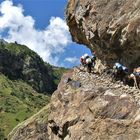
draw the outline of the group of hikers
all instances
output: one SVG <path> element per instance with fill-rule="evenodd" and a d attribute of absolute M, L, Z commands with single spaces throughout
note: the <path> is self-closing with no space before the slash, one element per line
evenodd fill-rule
<path fill-rule="evenodd" d="M 140 67 L 136 68 L 135 67 L 133 71 L 130 75 L 129 72 L 128 68 L 119 63 L 115 63 L 112 69 L 109 69 L 109 73 L 111 74 L 112 79 L 116 81 L 120 80 L 121 81 L 126 85 L 126 84 L 130 86 L 135 86 L 136 88 L 140 88 Z M 96 56 L 94 51 L 92 55 L 92 56 L 87 55 L 89 54 L 83 54 L 85 55 L 81 56 L 80 61 L 82 65 L 83 66 L 87 68 L 87 72 L 91 73 L 91 70 L 95 67 L 96 61 Z"/>
<path fill-rule="evenodd" d="M 82 66 L 86 67 L 88 72 L 91 73 L 92 68 L 94 68 L 96 60 L 95 52 L 93 52 L 92 56 L 87 55 L 89 54 L 83 54 L 85 55 L 81 56 L 80 61 L 82 65 Z"/>

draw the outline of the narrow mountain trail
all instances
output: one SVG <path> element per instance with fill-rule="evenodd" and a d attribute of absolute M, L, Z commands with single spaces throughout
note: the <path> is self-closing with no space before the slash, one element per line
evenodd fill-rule
<path fill-rule="evenodd" d="M 60 84 L 57 91 L 53 94 L 51 104 L 51 112 L 48 119 L 49 121 L 48 127 L 49 125 L 49 139 L 52 140 L 102 140 L 100 139 L 108 140 L 125 139 L 130 140 L 139 138 L 140 129 L 140 121 L 139 123 L 140 115 L 140 108 L 139 104 L 140 98 L 140 90 L 138 90 L 133 87 L 125 86 L 119 81 L 112 83 L 112 79 L 111 79 L 110 75 L 103 74 L 99 75 L 100 74 L 94 74 L 82 71 L 76 68 L 72 72 L 63 76 Z M 54 129 L 57 130 L 54 134 Z M 67 80 L 70 78 L 72 80 Z"/>
<path fill-rule="evenodd" d="M 97 88 L 103 91 L 106 91 L 106 94 L 110 94 L 115 96 L 120 96 L 131 95 L 133 99 L 134 97 L 135 99 L 140 106 L 140 90 L 135 88 L 136 87 L 131 87 L 127 85 L 125 85 L 120 81 L 116 81 L 112 82 L 112 79 L 110 75 L 105 73 L 101 74 L 87 73 L 89 72 L 83 71 L 79 71 L 81 70 L 76 68 L 74 69 L 75 73 L 75 79 L 79 79 L 81 82 L 81 84 L 84 91 L 84 89 L 93 90 L 93 92 Z"/>

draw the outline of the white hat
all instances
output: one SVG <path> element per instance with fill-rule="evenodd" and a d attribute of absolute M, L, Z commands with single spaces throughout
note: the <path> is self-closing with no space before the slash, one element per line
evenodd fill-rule
<path fill-rule="evenodd" d="M 84 58 L 88 57 L 89 56 L 86 52 L 86 54 L 84 54 Z"/>

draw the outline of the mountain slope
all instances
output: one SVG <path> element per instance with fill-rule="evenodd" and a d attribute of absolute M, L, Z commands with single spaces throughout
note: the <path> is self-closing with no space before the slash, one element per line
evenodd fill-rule
<path fill-rule="evenodd" d="M 50 102 L 50 97 L 53 91 L 56 89 L 61 77 L 62 73 L 63 73 L 68 69 L 51 66 L 50 64 L 43 62 L 43 60 L 34 52 L 27 47 L 26 46 L 15 43 L 9 43 L 1 39 L 0 42 L 0 139 L 4 139 L 11 130 L 19 123 L 23 121 L 32 115 L 38 112 L 39 110 Z"/>
<path fill-rule="evenodd" d="M 105 73 L 101 73 L 99 68 L 99 74 L 91 74 L 75 69 L 64 75 L 57 89 L 52 96 L 50 106 L 50 113 L 46 115 L 47 123 L 39 122 L 46 128 L 45 131 L 38 131 L 38 127 L 34 125 L 37 122 L 42 118 L 38 116 L 38 121 L 34 120 L 33 123 L 33 130 L 30 120 L 25 122 L 17 127 L 10 133 L 9 138 L 11 140 L 15 140 L 19 139 L 24 140 L 32 140 L 30 139 L 38 140 L 39 138 L 43 140 L 136 140 L 140 139 L 140 91 L 132 87 L 125 86 L 120 82 L 113 83 L 109 75 Z M 140 0 L 105 0 L 107 1 L 99 0 L 69 0 L 66 12 L 67 23 L 73 39 L 76 43 L 84 44 L 93 51 L 96 51 L 96 55 L 101 61 L 103 67 L 112 67 L 115 61 L 120 62 L 127 66 L 131 72 L 133 68 L 140 65 L 140 18 Z"/>
<path fill-rule="evenodd" d="M 57 88 L 57 84 L 54 82 L 55 78 L 53 74 L 54 71 L 53 68 L 48 65 L 46 65 L 40 57 L 34 52 L 28 48 L 26 46 L 14 43 L 11 43 L 5 44 L 2 42 L 1 41 L 0 48 L 0 71 L 11 79 L 14 80 L 21 79 L 24 81 L 25 81 L 34 88 L 37 92 L 45 93 L 51 93 Z M 61 71 L 60 69 L 59 68 L 57 69 Z"/>
<path fill-rule="evenodd" d="M 48 138 L 47 130 L 48 116 L 50 112 L 49 113 L 50 108 L 49 110 L 49 105 L 47 105 L 36 114 L 31 117 L 25 121 L 24 121 L 17 126 L 16 127 L 9 135 L 9 138 L 7 139 L 11 139 L 11 140 L 16 138 L 17 140 L 21 139 L 19 140 L 31 139 L 35 139 L 33 140 L 38 139 L 47 140 Z M 24 137 L 21 137 L 21 135 L 19 131 L 18 131 L 19 129 L 22 130 L 22 135 L 24 135 Z"/>
<path fill-rule="evenodd" d="M 37 93 L 33 88 L 23 81 L 22 80 L 18 80 L 12 81 L 2 74 L 0 74 L 0 124 L 1 136 L 3 132 L 4 137 L 5 136 L 11 131 L 13 127 L 14 127 L 20 122 L 21 122 L 29 117 L 35 113 L 36 113 L 44 106 L 49 103 L 50 99 L 50 97 L 42 94 Z M 2 139 L 2 135 L 0 138 L 1 139 Z"/>

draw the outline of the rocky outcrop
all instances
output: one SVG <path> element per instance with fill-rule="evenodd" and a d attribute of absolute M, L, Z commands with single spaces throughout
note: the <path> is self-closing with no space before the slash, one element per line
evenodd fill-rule
<path fill-rule="evenodd" d="M 33 122 L 33 127 L 31 127 L 32 121 L 28 120 L 21 124 L 11 132 L 9 136 L 9 140 L 18 140 L 16 139 L 25 140 L 32 140 L 32 136 L 36 140 L 41 140 L 37 137 L 40 136 L 44 140 L 102 140 L 115 140 L 119 139 L 124 140 L 135 140 L 140 139 L 140 95 L 140 91 L 132 87 L 125 86 L 120 82 L 112 83 L 112 79 L 105 73 L 101 75 L 99 74 L 90 74 L 86 72 L 81 71 L 76 68 L 72 70 L 65 74 L 63 76 L 57 90 L 56 90 L 52 96 L 51 102 L 49 106 L 50 113 L 46 115 L 48 117 L 44 127 L 46 127 L 45 132 L 38 132 L 37 129 L 38 128 L 35 124 L 39 122 L 35 120 Z M 44 113 L 42 117 L 46 117 Z M 39 117 L 38 120 L 42 120 Z"/>
<path fill-rule="evenodd" d="M 111 0 L 113 1 L 107 0 L 69 0 L 68 5 L 66 11 L 66 17 L 68 26 L 72 36 L 73 40 L 80 44 L 84 44 L 93 51 L 94 50 L 103 63 L 109 65 L 107 66 L 112 66 L 114 62 L 118 61 L 122 63 L 130 68 L 134 68 L 135 67 L 140 66 L 140 10 L 140 0 Z"/>

